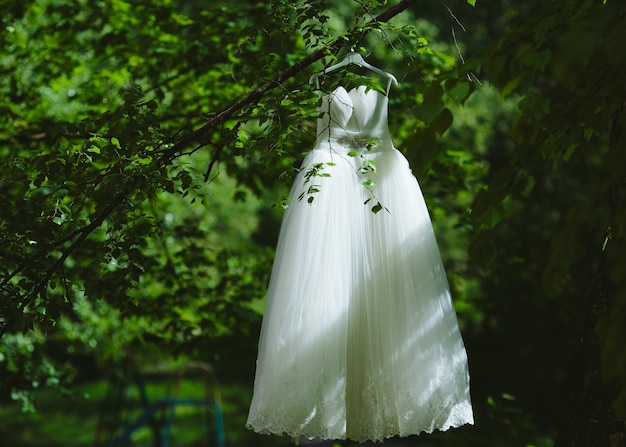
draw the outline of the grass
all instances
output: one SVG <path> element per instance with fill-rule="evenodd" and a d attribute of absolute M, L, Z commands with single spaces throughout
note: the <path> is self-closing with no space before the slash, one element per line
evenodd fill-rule
<path fill-rule="evenodd" d="M 106 430 L 102 429 L 103 416 L 118 416 L 130 420 L 141 412 L 140 396 L 136 387 L 129 387 L 126 391 L 126 405 L 116 409 L 112 406 L 105 410 L 104 403 L 110 390 L 110 384 L 105 380 L 77 385 L 72 395 L 64 395 L 55 390 L 40 390 L 35 395 L 37 410 L 32 413 L 22 413 L 19 402 L 0 406 L 0 437 L 2 445 L 14 447 L 76 447 L 95 446 L 98 432 L 103 436 Z M 249 446 L 273 446 L 277 447 L 293 445 L 286 439 L 257 435 L 244 428 L 251 391 L 249 386 L 236 383 L 224 383 L 220 388 L 226 445 L 230 447 Z M 213 415 L 202 408 L 182 405 L 177 407 L 172 427 L 171 446 L 216 446 Z M 202 398 L 206 391 L 204 384 L 191 380 L 181 382 L 178 397 L 183 398 Z M 164 381 L 146 381 L 145 388 L 150 400 L 173 394 Z M 135 432 L 133 439 L 133 447 L 152 446 L 152 431 L 145 427 Z M 207 436 L 212 437 L 207 443 Z"/>
<path fill-rule="evenodd" d="M 102 422 L 115 416 L 130 421 L 142 411 L 141 398 L 138 386 L 128 386 L 117 401 L 117 405 L 104 406 L 111 395 L 111 383 L 103 380 L 76 385 L 71 395 L 64 395 L 54 389 L 39 390 L 35 395 L 37 411 L 33 413 L 22 413 L 19 402 L 0 406 L 0 445 L 14 447 L 82 447 L 102 445 L 96 443 L 98 433 L 105 434 Z M 524 414 L 518 412 L 503 401 L 492 401 L 488 404 L 474 403 L 476 414 L 476 426 L 383 443 L 399 447 L 479 447 L 521 446 L 548 447 L 552 445 L 552 438 L 539 431 Z M 226 447 L 285 447 L 294 445 L 289 439 L 253 433 L 245 428 L 245 423 L 252 390 L 252 383 L 223 381 L 219 388 L 223 416 Z M 213 418 L 207 425 L 207 414 L 198 407 L 178 406 L 176 411 L 172 429 L 171 447 L 216 446 L 215 433 L 209 429 L 213 428 Z M 202 398 L 207 393 L 212 399 L 215 388 L 193 378 L 177 381 L 178 391 L 172 388 L 164 376 L 154 375 L 145 379 L 144 387 L 150 400 L 168 396 L 184 398 Z M 151 430 L 145 427 L 134 433 L 131 446 L 136 447 L 153 447 L 153 439 Z M 343 447 L 357 447 L 353 443 L 342 442 Z"/>
<path fill-rule="evenodd" d="M 37 411 L 30 413 L 22 412 L 19 403 L 7 405 L 0 407 L 0 438 L 6 446 L 39 446 L 44 445 L 48 447 L 65 446 L 90 446 L 94 438 L 98 417 L 98 398 L 102 395 L 106 384 L 100 383 L 82 385 L 76 394 L 69 396 L 63 396 L 53 390 L 41 390 L 35 394 Z"/>

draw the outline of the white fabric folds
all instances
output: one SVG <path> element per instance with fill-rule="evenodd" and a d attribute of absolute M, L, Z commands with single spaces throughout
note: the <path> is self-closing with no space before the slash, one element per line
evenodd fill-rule
<path fill-rule="evenodd" d="M 261 334 L 253 396 L 246 427 L 261 433 L 285 434 L 295 438 L 350 439 L 360 442 L 430 432 L 473 423 L 467 359 L 435 237 L 421 190 L 403 155 L 393 147 L 387 124 L 387 96 L 362 86 L 347 92 L 342 86 L 323 98 L 318 117 L 318 136 L 315 148 L 307 155 L 292 188 L 290 205 L 284 216 L 271 277 Z M 378 213 L 371 212 L 377 202 L 383 207 Z"/>

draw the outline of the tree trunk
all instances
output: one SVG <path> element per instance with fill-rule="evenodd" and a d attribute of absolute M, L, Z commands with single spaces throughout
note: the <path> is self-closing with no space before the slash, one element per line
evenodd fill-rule
<path fill-rule="evenodd" d="M 611 264 L 606 250 L 602 250 L 598 267 L 590 294 L 589 301 L 580 347 L 580 355 L 576 366 L 571 401 L 555 442 L 554 447 L 626 447 L 626 420 L 619 418 L 613 408 L 618 389 L 615 383 L 606 381 L 603 377 L 601 360 L 602 348 L 602 341 L 596 330 L 599 322 L 611 309 L 613 303 L 616 299 L 616 290 L 610 276 Z M 626 104 L 615 111 L 612 119 L 609 151 L 623 150 L 625 136 L 623 121 Z M 612 220 L 619 213 L 618 207 L 624 194 L 624 183 L 609 185 L 607 200 Z M 618 242 L 610 239 L 607 244 Z"/>
<path fill-rule="evenodd" d="M 576 368 L 571 399 L 567 414 L 562 422 L 554 447 L 626 447 L 626 421 L 619 419 L 615 413 L 613 406 L 617 393 L 615 385 L 604 380 L 601 369 L 601 341 L 596 332 L 597 323 L 608 311 L 614 296 L 614 290 L 610 281 L 608 267 L 603 253 L 592 290 L 580 347 L 580 355 Z"/>

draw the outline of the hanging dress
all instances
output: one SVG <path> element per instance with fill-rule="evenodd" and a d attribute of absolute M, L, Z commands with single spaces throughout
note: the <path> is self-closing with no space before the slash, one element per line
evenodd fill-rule
<path fill-rule="evenodd" d="M 271 277 L 260 338 L 253 397 L 246 426 L 260 433 L 286 434 L 294 438 L 351 439 L 360 442 L 430 432 L 473 423 L 467 359 L 442 262 L 421 190 L 403 155 L 393 147 L 387 124 L 388 96 L 363 86 L 348 91 L 342 87 L 323 97 L 318 112 L 318 133 L 315 148 L 307 154 L 292 187 L 290 204 L 283 219 Z"/>

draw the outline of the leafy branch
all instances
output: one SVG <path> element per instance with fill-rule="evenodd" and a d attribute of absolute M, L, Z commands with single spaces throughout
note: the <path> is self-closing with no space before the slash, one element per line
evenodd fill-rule
<path fill-rule="evenodd" d="M 164 151 L 161 158 L 161 165 L 167 165 L 185 148 L 193 142 L 201 142 L 201 137 L 224 123 L 236 112 L 247 106 L 255 104 L 269 91 L 279 86 L 284 82 L 315 62 L 330 54 L 335 53 L 347 43 L 359 43 L 370 30 L 375 28 L 379 22 L 385 22 L 407 9 L 415 0 L 402 0 L 381 13 L 365 25 L 356 25 L 344 36 L 338 37 L 324 47 L 317 50 L 294 64 L 290 67 L 280 72 L 271 80 L 253 90 L 247 95 L 216 114 L 204 125 L 182 138 L 172 146 Z M 206 176 L 210 175 L 209 171 Z"/>
<path fill-rule="evenodd" d="M 157 145 L 147 152 L 142 160 L 153 160 L 149 165 L 132 168 L 132 156 L 119 158 L 115 163 L 119 169 L 119 174 L 127 186 L 113 197 L 106 198 L 105 202 L 85 224 L 59 239 L 51 245 L 57 247 L 64 246 L 49 266 L 43 268 L 40 277 L 33 280 L 26 295 L 17 308 L 13 308 L 0 323 L 0 339 L 9 329 L 12 318 L 18 318 L 34 302 L 45 295 L 48 286 L 55 273 L 64 266 L 69 257 L 78 250 L 91 234 L 107 220 L 121 204 L 126 203 L 134 191 L 140 190 L 148 171 L 156 172 L 172 165 L 173 161 L 179 157 L 192 153 L 209 144 L 207 134 L 223 126 L 239 112 L 247 107 L 257 105 L 269 91 L 279 86 L 315 62 L 330 54 L 334 54 L 345 45 L 355 45 L 363 39 L 369 31 L 380 26 L 378 22 L 386 22 L 406 9 L 415 0 L 401 0 L 365 24 L 357 24 L 346 34 L 336 38 L 286 69 L 280 72 L 269 81 L 252 90 L 245 96 L 212 115 L 204 125 L 183 136 L 171 145 Z M 135 119 L 136 108 L 146 106 L 152 112 L 156 106 L 153 101 L 146 104 L 140 103 L 136 93 L 131 89 L 123 95 L 125 102 L 129 109 L 114 116 L 118 122 Z M 209 164 L 206 175 L 208 179 L 213 168 L 218 161 L 222 151 L 216 150 Z M 132 136 L 126 146 L 137 148 L 147 141 L 143 138 Z M 8 284 L 18 273 L 24 269 L 24 265 L 16 267 L 15 271 L 5 277 L 4 285 Z M 121 138 L 111 136 L 110 143 L 114 145 L 113 137 L 118 144 Z M 146 199 L 146 193 L 142 193 L 135 199 L 140 200 Z M 116 128 L 110 128 L 107 133 L 114 134 Z M 85 134 L 79 132 L 73 136 Z"/>

